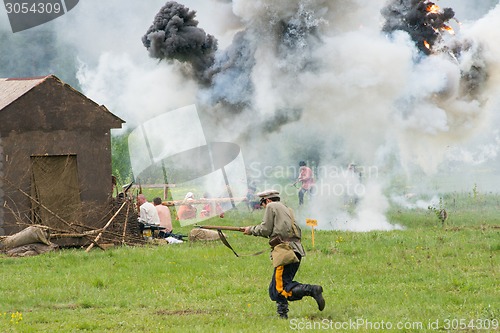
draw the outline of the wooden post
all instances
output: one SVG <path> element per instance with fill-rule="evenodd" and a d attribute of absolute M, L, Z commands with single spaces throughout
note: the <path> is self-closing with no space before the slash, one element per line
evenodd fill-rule
<path fill-rule="evenodd" d="M 313 219 L 306 219 L 306 225 L 311 226 L 312 232 L 312 245 L 314 248 L 315 244 L 314 231 L 314 227 L 317 226 L 317 220 Z"/>
<path fill-rule="evenodd" d="M 127 211 L 126 213 L 124 225 L 122 239 L 122 244 L 125 244 L 126 231 L 127 227 L 128 220 L 130 207 L 130 203 L 128 203 L 127 206 Z M 126 200 L 125 202 L 127 202 Z"/>

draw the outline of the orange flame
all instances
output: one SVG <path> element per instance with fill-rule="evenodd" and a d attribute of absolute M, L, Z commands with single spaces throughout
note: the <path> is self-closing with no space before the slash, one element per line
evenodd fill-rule
<path fill-rule="evenodd" d="M 429 4 L 428 6 L 427 4 L 426 11 L 432 13 L 437 13 L 439 11 L 440 7 L 438 5 L 434 4 Z"/>
<path fill-rule="evenodd" d="M 424 39 L 423 43 L 425 47 L 429 50 L 430 50 L 430 44 L 425 40 Z"/>
<path fill-rule="evenodd" d="M 446 31 L 453 35 L 455 34 L 455 33 L 452 27 L 451 27 L 447 25 L 443 25 L 443 27 L 441 29 Z"/>

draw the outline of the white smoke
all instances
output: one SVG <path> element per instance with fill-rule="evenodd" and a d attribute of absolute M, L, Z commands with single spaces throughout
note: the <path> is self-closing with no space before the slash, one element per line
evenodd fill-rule
<path fill-rule="evenodd" d="M 77 77 L 86 95 L 104 105 L 121 117 L 127 122 L 127 126 L 132 128 L 145 121 L 165 112 L 165 110 L 171 110 L 194 103 L 197 89 L 195 82 L 181 78 L 172 67 L 164 66 L 159 66 L 153 62 L 137 63 L 126 53 L 104 53 L 99 56 L 97 66 L 91 67 L 82 61 Z"/>
<path fill-rule="evenodd" d="M 79 3 L 73 11 L 56 21 L 60 34 L 60 38 L 78 48 L 79 64 L 78 79 L 85 94 L 100 104 L 104 104 L 114 113 L 126 121 L 125 127 L 133 128 L 142 122 L 164 112 L 195 103 L 198 88 L 194 82 L 184 77 L 180 65 L 160 63 L 156 60 L 149 58 L 141 42 L 141 38 L 160 7 L 165 4 L 165 1 L 127 2 L 116 0 L 104 1 L 89 0 Z M 215 1 L 185 1 L 186 4 L 195 3 L 190 7 L 199 11 L 197 17 L 202 27 L 216 34 L 221 45 L 227 45 L 234 31 L 238 30 L 238 19 L 231 14 L 231 4 Z M 213 21 L 212 10 L 226 19 Z"/>
<path fill-rule="evenodd" d="M 366 180 L 364 193 L 351 211 L 345 209 L 342 198 L 327 195 L 314 197 L 314 209 L 302 212 L 302 217 L 318 218 L 322 227 L 353 230 L 394 229 L 384 216 L 389 204 L 386 194 L 393 173 L 402 171 L 410 184 L 415 181 L 415 174 L 435 175 L 447 163 L 454 162 L 456 167 L 497 160 L 498 134 L 493 131 L 500 123 L 497 110 L 500 105 L 500 6 L 493 8 L 499 1 L 488 1 L 478 5 L 465 0 L 436 2 L 441 6 L 456 8 L 456 18 L 463 23 L 456 35 L 446 36 L 440 52 L 423 57 L 405 32 L 396 32 L 390 36 L 381 32 L 383 18 L 380 13 L 387 1 L 331 1 L 293 0 L 265 1 L 245 0 L 223 1 L 189 0 L 181 3 L 197 12 L 198 25 L 219 40 L 219 70 L 211 87 L 200 88 L 194 81 L 183 76 L 183 65 L 175 62 L 159 62 L 149 57 L 140 39 L 165 1 L 134 2 L 85 0 L 73 11 L 71 25 L 61 17 L 61 37 L 73 42 L 81 50 L 79 79 L 86 94 L 133 125 L 160 113 L 197 102 L 208 138 L 239 143 L 247 161 L 258 161 L 264 165 L 295 165 L 303 158 L 299 153 L 316 153 L 321 167 L 346 165 L 353 160 L 365 166 L 374 166 L 384 171 L 377 179 Z M 242 50 L 250 58 L 225 64 Z M 462 46 L 459 56 L 445 50 L 457 45 Z M 233 40 L 238 32 L 241 38 Z M 484 68 L 486 77 L 480 75 Z"/>
<path fill-rule="evenodd" d="M 430 206 L 435 208 L 439 207 L 440 199 L 435 195 L 429 200 L 419 199 L 419 197 L 412 193 L 405 195 L 392 195 L 390 200 L 399 206 L 408 209 L 425 209 L 423 210 L 429 209 Z"/>
<path fill-rule="evenodd" d="M 346 169 L 336 175 L 321 178 L 317 181 L 315 190 L 312 195 L 308 198 L 309 204 L 299 209 L 297 215 L 303 220 L 310 218 L 317 219 L 318 224 L 317 228 L 321 230 L 330 229 L 353 231 L 390 230 L 403 229 L 403 226 L 391 224 L 384 215 L 389 208 L 389 202 L 383 192 L 383 187 L 379 179 L 367 177 L 367 179 L 361 181 L 359 174 L 352 171 L 353 170 Z"/>

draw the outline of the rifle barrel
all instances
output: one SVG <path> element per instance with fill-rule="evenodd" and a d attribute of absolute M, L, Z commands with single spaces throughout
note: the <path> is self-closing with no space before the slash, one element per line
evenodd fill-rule
<path fill-rule="evenodd" d="M 185 200 L 165 201 L 162 202 L 163 205 L 168 206 L 175 206 L 185 204 L 189 204 L 193 205 L 198 204 L 209 204 L 224 203 L 238 201 L 247 201 L 247 197 L 235 197 L 233 198 L 220 198 L 206 199 L 206 198 L 191 200 L 186 202 Z"/>
<path fill-rule="evenodd" d="M 246 229 L 243 227 L 224 226 L 215 226 L 208 225 L 204 226 L 197 226 L 198 228 L 207 229 L 226 230 L 234 231 L 238 231 L 242 232 Z"/>

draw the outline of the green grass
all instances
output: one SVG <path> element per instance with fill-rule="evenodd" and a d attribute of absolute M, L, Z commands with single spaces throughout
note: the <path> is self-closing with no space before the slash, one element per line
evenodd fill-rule
<path fill-rule="evenodd" d="M 450 217 L 445 226 L 441 226 L 434 213 L 428 210 L 409 210 L 393 207 L 388 214 L 389 221 L 404 225 L 406 230 L 360 233 L 333 231 L 315 231 L 315 248 L 312 247 L 310 230 L 303 226 L 303 243 L 307 252 L 295 280 L 305 283 L 322 284 L 327 305 L 323 312 L 319 312 L 312 297 L 290 304 L 289 320 L 279 320 L 275 313 L 275 304 L 269 300 L 267 290 L 272 271 L 268 253 L 256 256 L 247 255 L 268 248 L 264 238 L 246 236 L 236 232 L 226 232 L 229 242 L 242 256 L 238 258 L 219 242 L 178 244 L 174 245 L 135 247 L 119 247 L 105 251 L 94 249 L 89 254 L 80 249 L 71 249 L 28 258 L 14 258 L 0 257 L 0 332 L 282 332 L 313 328 L 320 330 L 363 332 L 384 331 L 380 325 L 393 325 L 393 332 L 433 332 L 431 324 L 438 323 L 440 332 L 446 332 L 445 325 L 459 325 L 462 319 L 468 324 L 487 324 L 500 319 L 499 269 L 500 233 L 497 197 L 483 196 L 484 204 L 466 195 L 458 195 L 452 208 L 452 196 L 443 198 Z M 246 225 L 259 223 L 262 213 L 241 211 L 227 213 L 225 218 L 210 220 L 206 224 Z M 484 332 L 493 331 L 475 329 L 470 325 L 464 332 Z M 175 232 L 188 233 L 191 227 L 177 227 Z M 406 325 L 407 329 L 396 329 L 399 324 Z"/>

